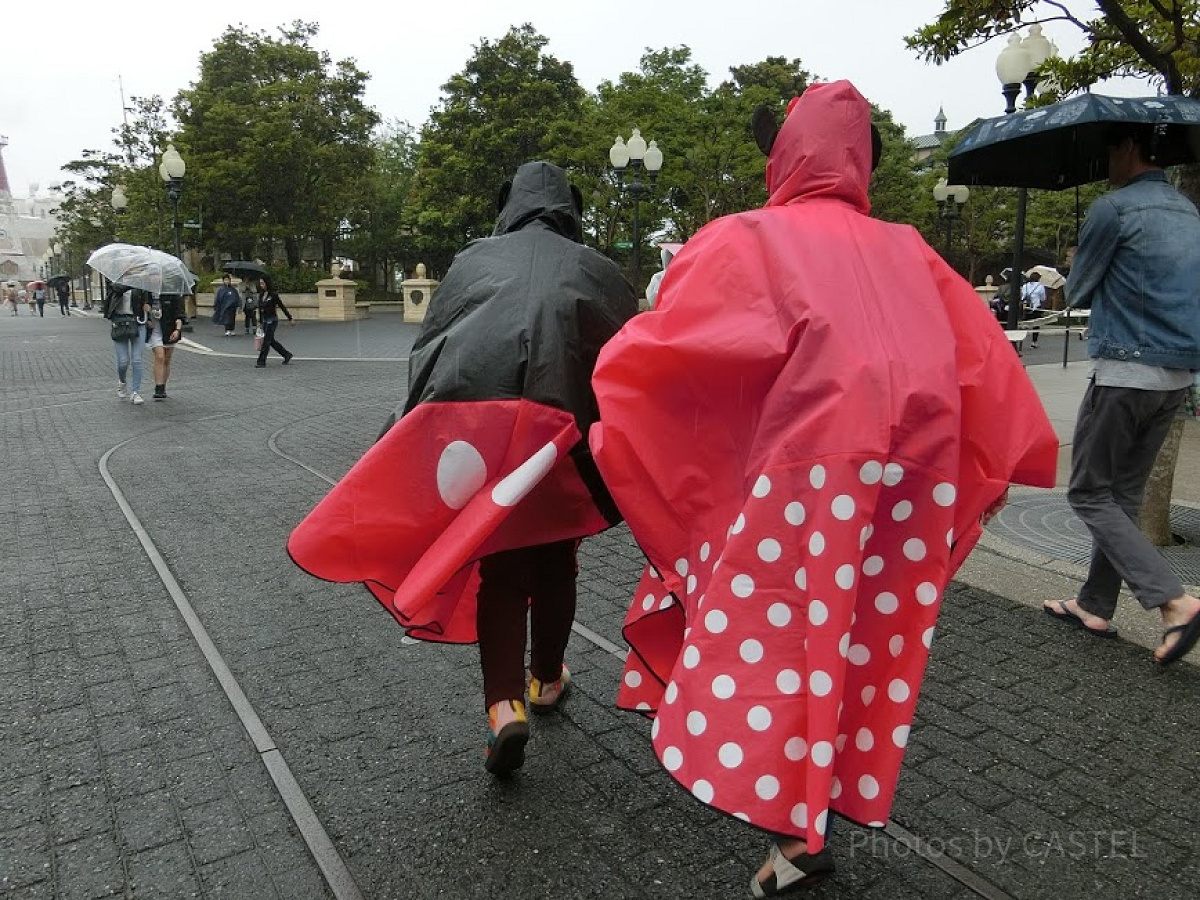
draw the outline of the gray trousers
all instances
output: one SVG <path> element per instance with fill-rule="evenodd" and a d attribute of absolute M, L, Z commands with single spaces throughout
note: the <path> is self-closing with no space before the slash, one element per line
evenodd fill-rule
<path fill-rule="evenodd" d="M 1093 548 L 1088 575 L 1076 599 L 1081 609 L 1105 619 L 1113 618 L 1122 581 L 1126 582 L 1142 606 L 1152 610 L 1185 593 L 1181 581 L 1136 524 L 1149 474 L 1187 390 L 1163 391 L 1098 386 L 1092 381 L 1085 392 L 1075 428 L 1068 502 L 1093 536 Z"/>

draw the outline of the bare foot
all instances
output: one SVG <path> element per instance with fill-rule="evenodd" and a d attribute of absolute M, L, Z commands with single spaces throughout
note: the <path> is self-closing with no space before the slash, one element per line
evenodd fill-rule
<path fill-rule="evenodd" d="M 1079 607 L 1077 599 L 1073 598 L 1065 601 L 1049 600 L 1042 605 L 1053 614 L 1061 616 L 1065 611 L 1079 618 L 1087 629 L 1102 633 L 1107 632 L 1109 625 L 1109 621 L 1086 611 Z"/>
<path fill-rule="evenodd" d="M 1189 623 L 1200 613 L 1200 599 L 1185 594 L 1170 601 L 1159 609 L 1164 629 L 1169 629 Z M 1155 659 L 1161 661 L 1166 654 L 1172 650 L 1184 636 L 1183 632 L 1176 631 L 1168 635 L 1154 653 Z"/>

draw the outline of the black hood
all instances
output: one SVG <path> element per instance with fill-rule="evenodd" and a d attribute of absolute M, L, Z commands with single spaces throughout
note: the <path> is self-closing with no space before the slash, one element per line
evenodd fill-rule
<path fill-rule="evenodd" d="M 559 167 L 544 161 L 533 161 L 521 165 L 511 182 L 507 182 L 501 192 L 499 213 L 493 234 L 497 236 L 517 231 L 534 221 L 539 221 L 560 235 L 576 241 L 581 240 L 582 228 L 580 211 L 565 171 Z"/>

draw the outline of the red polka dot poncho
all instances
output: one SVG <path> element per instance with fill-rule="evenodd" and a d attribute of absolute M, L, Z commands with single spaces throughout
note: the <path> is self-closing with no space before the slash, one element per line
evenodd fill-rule
<path fill-rule="evenodd" d="M 974 291 L 931 250 L 914 229 L 869 218 L 869 106 L 850 83 L 811 87 L 786 118 L 768 159 L 768 207 L 712 222 L 686 243 L 663 280 L 657 309 L 632 319 L 602 352 L 593 380 L 602 416 L 590 439 L 608 486 L 651 563 L 627 614 L 625 634 L 631 648 L 618 704 L 656 714 L 652 744 L 666 770 L 701 801 L 767 830 L 807 837 L 812 852 L 822 847 L 830 809 L 861 823 L 882 826 L 888 817 L 944 587 L 980 535 L 979 515 L 1013 482 L 1053 486 L 1058 443 L 1040 402 L 1002 332 Z"/>

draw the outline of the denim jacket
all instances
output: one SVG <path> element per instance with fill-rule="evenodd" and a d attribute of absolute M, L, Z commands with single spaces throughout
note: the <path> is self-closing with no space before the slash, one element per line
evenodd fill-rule
<path fill-rule="evenodd" d="M 1094 202 L 1089 209 L 1065 291 L 1071 307 L 1091 309 L 1089 355 L 1175 369 L 1200 369 L 1200 216 L 1192 203 L 1166 182 L 1163 172 L 1156 170 L 1138 176 Z"/>

